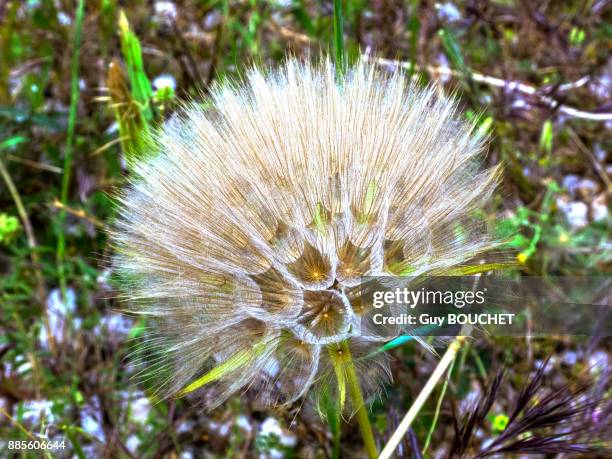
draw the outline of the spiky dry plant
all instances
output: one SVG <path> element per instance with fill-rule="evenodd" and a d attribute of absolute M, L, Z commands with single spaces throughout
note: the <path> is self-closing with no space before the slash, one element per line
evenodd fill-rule
<path fill-rule="evenodd" d="M 608 374 L 602 376 L 597 384 L 590 376 L 577 384 L 566 383 L 553 390 L 546 390 L 544 379 L 550 356 L 540 366 L 520 392 L 511 409 L 507 425 L 501 433 L 479 448 L 475 444 L 476 430 L 482 426 L 496 399 L 499 399 L 506 370 L 498 371 L 486 390 L 461 420 L 454 417 L 455 436 L 449 454 L 451 458 L 475 458 L 498 457 L 504 454 L 583 454 L 592 457 L 609 457 L 612 452 L 609 446 L 611 418 L 610 397 L 598 390 L 598 384 L 609 388 L 610 378 Z M 592 434 L 598 434 L 594 439 Z"/>
<path fill-rule="evenodd" d="M 157 135 L 157 156 L 136 166 L 136 175 L 120 200 L 121 214 L 114 237 L 117 246 L 116 269 L 124 275 L 125 292 L 135 312 L 151 317 L 147 348 L 151 359 L 146 374 L 164 378 L 158 389 L 164 394 L 184 394 L 206 385 L 206 402 L 213 407 L 241 389 L 251 388 L 268 403 L 291 403 L 306 394 L 312 386 L 332 387 L 343 404 L 354 393 L 353 409 L 358 408 L 359 386 L 353 387 L 356 374 L 365 393 L 376 393 L 391 375 L 383 353 L 365 360 L 385 337 L 360 332 L 360 317 L 366 308 L 359 300 L 359 281 L 363 275 L 447 274 L 483 253 L 492 243 L 473 214 L 488 198 L 496 181 L 496 170 L 478 171 L 483 142 L 472 125 L 459 118 L 456 104 L 431 88 L 421 89 L 400 74 L 388 75 L 363 62 L 355 64 L 338 83 L 332 63 L 313 65 L 289 60 L 279 71 L 250 70 L 244 83 L 223 83 L 212 89 L 209 105 L 191 103 Z"/>

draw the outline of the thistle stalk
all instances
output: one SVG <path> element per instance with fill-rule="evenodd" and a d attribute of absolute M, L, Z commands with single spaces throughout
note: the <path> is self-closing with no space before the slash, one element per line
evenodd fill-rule
<path fill-rule="evenodd" d="M 82 31 L 85 12 L 85 4 L 84 0 L 79 0 L 75 16 L 75 26 L 73 40 L 73 51 L 71 59 L 71 69 L 70 104 L 68 118 L 67 136 L 64 153 L 63 173 L 61 187 L 60 200 L 63 206 L 67 205 L 73 155 L 75 132 L 79 94 L 79 60 Z M 65 301 L 66 289 L 65 254 L 66 246 L 64 228 L 63 228 L 66 218 L 66 213 L 65 208 L 61 208 L 58 217 L 59 223 L 58 225 L 59 229 L 56 254 L 59 282 L 63 301 Z"/>

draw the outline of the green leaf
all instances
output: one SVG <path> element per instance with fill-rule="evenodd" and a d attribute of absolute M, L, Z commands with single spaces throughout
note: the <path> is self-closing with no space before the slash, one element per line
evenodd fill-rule
<path fill-rule="evenodd" d="M 582 29 L 575 26 L 573 26 L 569 34 L 569 41 L 572 46 L 578 46 L 584 41 L 585 37 L 585 31 Z"/>
<path fill-rule="evenodd" d="M 547 120 L 542 127 L 540 138 L 539 147 L 540 145 L 540 150 L 547 154 L 550 154 L 552 150 L 553 132 L 553 125 L 551 120 Z"/>
<path fill-rule="evenodd" d="M 449 276 L 466 276 L 478 274 L 489 271 L 506 269 L 512 267 L 512 265 L 507 263 L 485 263 L 483 264 L 462 266 L 449 269 L 445 274 Z"/>
<path fill-rule="evenodd" d="M 343 368 L 342 363 L 335 359 L 332 353 L 332 359 L 331 359 L 336 376 L 338 384 L 339 396 L 339 406 L 340 412 L 342 412 L 346 401 L 346 395 L 347 383 L 345 375 Z"/>
<path fill-rule="evenodd" d="M 371 212 L 378 188 L 375 181 L 373 180 L 368 184 L 368 188 L 366 194 L 364 206 L 364 214 L 368 215 Z"/>
<path fill-rule="evenodd" d="M 86 456 L 79 442 L 77 437 L 74 432 L 73 428 L 69 428 L 65 430 L 66 434 L 71 443 L 72 443 L 75 455 L 80 459 L 86 459 Z"/>
<path fill-rule="evenodd" d="M 4 213 L 0 213 L 0 244 L 4 244 L 7 245 L 12 242 L 19 230 L 21 226 L 18 218 L 14 216 Z"/>
<path fill-rule="evenodd" d="M 179 397 L 187 394 L 205 385 L 215 381 L 245 365 L 254 358 L 261 354 L 265 350 L 266 346 L 264 342 L 261 342 L 254 345 L 251 349 L 245 350 L 241 350 L 225 361 L 218 365 L 208 372 L 184 388 L 177 394 Z"/>
<path fill-rule="evenodd" d="M 467 66 L 460 47 L 453 34 L 448 29 L 442 28 L 438 33 L 442 41 L 442 44 L 446 54 L 455 68 L 463 72 L 467 71 Z"/>
<path fill-rule="evenodd" d="M 9 149 L 14 147 L 22 143 L 23 143 L 27 142 L 27 138 L 22 136 L 17 135 L 12 137 L 11 137 L 1 142 L 0 143 L 0 150 Z"/>
<path fill-rule="evenodd" d="M 341 423 L 341 411 L 339 408 L 339 401 L 334 398 L 328 387 L 324 387 L 321 392 L 321 395 L 319 401 L 319 410 L 321 414 L 323 414 L 332 435 L 332 440 L 333 444 L 331 457 L 334 459 L 339 459 L 340 455 Z"/>
<path fill-rule="evenodd" d="M 318 230 L 322 230 L 329 222 L 327 217 L 329 212 L 327 211 L 322 203 L 317 203 L 317 208 L 314 217 L 314 225 Z"/>
<path fill-rule="evenodd" d="M 489 134 L 493 125 L 494 121 L 493 117 L 489 116 L 486 116 L 480 123 L 478 127 L 477 134 L 479 137 L 483 137 Z"/>

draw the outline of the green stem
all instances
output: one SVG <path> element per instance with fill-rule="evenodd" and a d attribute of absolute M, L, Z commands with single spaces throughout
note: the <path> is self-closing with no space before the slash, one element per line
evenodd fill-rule
<path fill-rule="evenodd" d="M 474 349 L 473 347 L 469 349 L 473 356 L 477 366 L 479 372 L 481 377 L 485 380 L 487 376 L 487 372 L 483 362 L 475 348 Z"/>
<path fill-rule="evenodd" d="M 441 410 L 443 400 L 445 396 L 456 359 L 456 355 L 450 365 L 437 402 L 436 407 L 435 414 L 429 429 L 426 440 L 421 453 L 424 456 L 429 446 L 438 421 Z"/>
<path fill-rule="evenodd" d="M 85 4 L 83 0 L 79 0 L 76 12 L 75 23 L 75 29 L 73 41 L 73 51 L 71 63 L 71 96 L 68 120 L 67 138 L 64 155 L 64 162 L 60 201 L 65 207 L 67 202 L 70 178 L 75 127 L 76 123 L 77 107 L 79 95 L 79 85 L 78 76 L 80 47 Z M 58 265 L 58 274 L 62 296 L 65 297 L 66 283 L 64 263 L 65 245 L 65 238 L 63 227 L 65 221 L 66 213 L 62 207 L 59 213 L 59 230 L 56 256 Z"/>
<path fill-rule="evenodd" d="M 376 459 L 378 454 L 366 406 L 363 397 L 359 381 L 348 344 L 346 341 L 342 343 L 342 350 L 345 355 L 344 361 L 348 386 L 353 405 L 356 409 L 356 416 L 367 452 L 370 459 Z"/>
<path fill-rule="evenodd" d="M 333 22 L 334 42 L 335 60 L 337 76 L 339 78 L 343 76 L 346 72 L 347 65 L 343 32 L 343 13 L 342 0 L 333 0 Z"/>
<path fill-rule="evenodd" d="M 332 448 L 331 459 L 340 459 L 340 449 L 341 427 L 341 410 L 340 401 L 334 398 L 329 387 L 324 387 L 321 392 L 321 404 L 320 406 L 323 410 L 332 436 Z"/>

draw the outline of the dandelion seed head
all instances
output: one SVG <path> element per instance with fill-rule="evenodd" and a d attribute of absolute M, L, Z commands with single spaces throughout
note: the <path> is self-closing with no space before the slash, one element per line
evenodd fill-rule
<path fill-rule="evenodd" d="M 212 88 L 210 104 L 188 103 L 180 114 L 162 128 L 156 139 L 157 156 L 138 165 L 130 186 L 120 199 L 121 213 L 113 238 L 118 248 L 114 266 L 123 275 L 126 295 L 135 312 L 151 317 L 142 376 L 161 378 L 158 391 L 170 396 L 209 370 L 223 367 L 223 374 L 206 385 L 211 406 L 220 403 L 233 393 L 251 388 L 270 404 L 294 402 L 334 372 L 327 347 L 347 341 L 367 393 L 376 392 L 390 377 L 386 357 L 378 355 L 373 361 L 359 361 L 389 338 L 361 332 L 360 320 L 368 305 L 361 305 L 359 284 L 362 276 L 440 274 L 485 252 L 492 244 L 480 222 L 471 216 L 487 199 L 495 186 L 496 170 L 479 171 L 478 156 L 482 153 L 483 139 L 458 115 L 456 104 L 430 89 L 412 86 L 402 74 L 386 75 L 363 61 L 352 66 L 340 85 L 330 63 L 315 65 L 290 60 L 277 71 L 250 70 L 242 83 L 223 83 Z"/>

